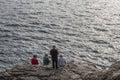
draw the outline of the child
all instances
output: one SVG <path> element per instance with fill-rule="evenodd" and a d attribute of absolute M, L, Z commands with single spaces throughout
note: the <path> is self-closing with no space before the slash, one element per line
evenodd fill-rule
<path fill-rule="evenodd" d="M 59 67 L 64 67 L 66 63 L 66 61 L 61 54 L 60 57 L 58 60 Z"/>
<path fill-rule="evenodd" d="M 32 59 L 31 60 L 31 64 L 36 65 L 40 64 L 39 63 L 37 59 L 37 55 L 34 55 Z"/>
<path fill-rule="evenodd" d="M 48 55 L 49 54 L 45 54 L 45 56 L 43 58 L 43 65 L 49 65 L 50 61 Z"/>

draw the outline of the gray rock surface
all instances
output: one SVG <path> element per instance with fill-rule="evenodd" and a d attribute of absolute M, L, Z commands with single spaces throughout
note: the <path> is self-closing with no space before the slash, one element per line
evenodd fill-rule
<path fill-rule="evenodd" d="M 34 66 L 30 64 L 17 65 L 12 68 L 13 69 L 7 70 L 5 72 L 1 72 L 0 75 L 0 80 L 120 80 L 120 62 L 117 62 L 112 65 L 111 66 L 108 70 L 101 70 L 97 69 L 94 65 L 92 65 L 81 63 L 73 62 L 75 63 L 71 63 L 67 64 L 64 68 L 60 68 L 56 70 L 52 69 L 51 66 L 52 65 L 46 66 Z"/>
<path fill-rule="evenodd" d="M 120 80 L 120 61 L 119 61 L 117 62 L 116 62 L 110 66 L 108 70 L 104 71 L 100 78 L 100 80 Z"/>

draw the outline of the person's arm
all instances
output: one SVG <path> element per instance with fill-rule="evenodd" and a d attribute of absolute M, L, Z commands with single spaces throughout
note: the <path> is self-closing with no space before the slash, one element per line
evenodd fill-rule
<path fill-rule="evenodd" d="M 56 49 L 57 55 L 59 55 L 58 49 L 57 51 Z"/>

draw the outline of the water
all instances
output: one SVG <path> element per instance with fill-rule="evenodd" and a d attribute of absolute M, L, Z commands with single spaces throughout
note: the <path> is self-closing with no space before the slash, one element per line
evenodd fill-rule
<path fill-rule="evenodd" d="M 70 58 L 76 61 L 92 63 L 103 68 L 105 68 L 110 65 L 114 62 L 118 60 L 119 60 L 120 55 L 120 11 L 120 1 L 118 0 L 0 0 L 0 69 L 1 71 L 11 67 L 16 64 L 24 63 L 25 61 L 30 59 L 33 55 L 33 54 L 37 54 L 40 60 L 41 60 L 44 53 L 49 53 L 49 51 L 52 47 L 54 44 L 58 48 L 59 52 L 65 56 L 68 60 Z"/>

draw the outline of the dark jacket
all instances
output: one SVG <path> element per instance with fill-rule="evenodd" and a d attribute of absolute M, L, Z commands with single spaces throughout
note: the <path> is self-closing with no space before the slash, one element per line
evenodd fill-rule
<path fill-rule="evenodd" d="M 47 57 L 49 56 L 44 56 L 43 60 L 43 64 L 46 65 L 48 65 L 50 62 L 49 58 Z"/>
<path fill-rule="evenodd" d="M 52 58 L 53 59 L 57 59 L 59 52 L 58 54 L 58 50 L 54 49 L 52 49 L 50 50 L 50 54 Z"/>

